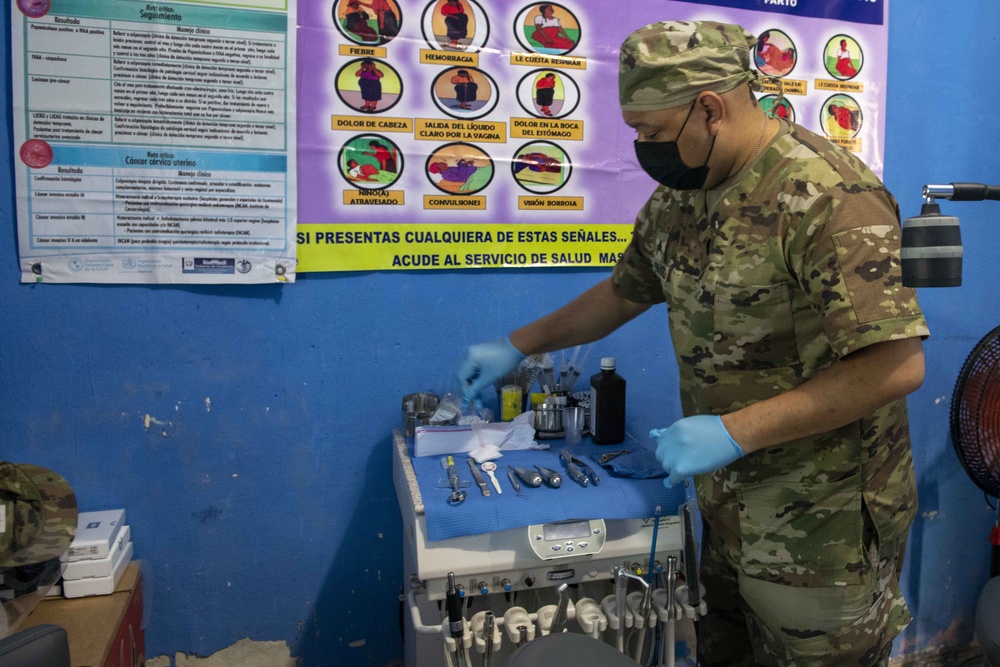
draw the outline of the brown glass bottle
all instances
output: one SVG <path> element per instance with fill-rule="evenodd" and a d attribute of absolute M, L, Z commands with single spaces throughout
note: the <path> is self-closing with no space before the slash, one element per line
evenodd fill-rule
<path fill-rule="evenodd" d="M 601 361 L 601 371 L 591 377 L 590 431 L 593 442 L 600 444 L 617 444 L 623 442 L 625 435 L 626 380 L 616 373 L 615 357 L 604 357 Z"/>

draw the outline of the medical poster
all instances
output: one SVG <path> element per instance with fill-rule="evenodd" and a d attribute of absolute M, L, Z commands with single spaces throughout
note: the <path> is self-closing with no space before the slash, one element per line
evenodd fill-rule
<path fill-rule="evenodd" d="M 296 21 L 294 0 L 151 0 L 11 0 L 12 75 L 19 258 L 23 282 L 156 283 L 257 283 L 294 281 L 296 266 Z"/>
<path fill-rule="evenodd" d="M 323 271 L 574 266 L 612 266 L 628 243 L 634 217 L 656 184 L 638 168 L 633 148 L 634 133 L 621 121 L 617 95 L 618 47 L 631 31 L 658 20 L 712 20 L 738 23 L 757 37 L 752 66 L 774 80 L 757 98 L 764 109 L 825 136 L 860 157 L 879 175 L 882 169 L 887 43 L 887 0 L 727 0 L 680 1 L 562 0 L 557 3 L 502 0 L 330 0 L 302 4 L 299 9 L 299 271 Z"/>

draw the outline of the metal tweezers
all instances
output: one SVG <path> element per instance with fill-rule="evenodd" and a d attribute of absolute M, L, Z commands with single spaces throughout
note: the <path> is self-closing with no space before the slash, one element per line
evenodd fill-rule
<path fill-rule="evenodd" d="M 594 486 L 599 485 L 600 479 L 590 466 L 586 462 L 570 453 L 566 448 L 560 452 L 560 459 L 566 464 L 567 472 L 572 479 L 585 487 L 592 482 Z"/>
<path fill-rule="evenodd" d="M 598 463 L 602 465 L 609 462 L 614 459 L 620 456 L 625 455 L 630 453 L 631 450 L 623 449 L 605 453 L 601 455 L 598 459 Z"/>

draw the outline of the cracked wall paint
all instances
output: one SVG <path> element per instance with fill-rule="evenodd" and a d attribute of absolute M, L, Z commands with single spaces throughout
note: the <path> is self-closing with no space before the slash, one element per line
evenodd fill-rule
<path fill-rule="evenodd" d="M 245 638 L 238 642 L 209 656 L 205 657 L 177 653 L 173 656 L 157 656 L 146 661 L 147 667 L 229 667 L 236 664 L 242 667 L 296 667 L 298 661 L 290 655 L 290 649 L 284 641 L 255 641 Z"/>
<path fill-rule="evenodd" d="M 160 427 L 160 435 L 168 438 L 173 427 L 173 423 L 169 421 L 162 421 L 153 417 L 147 413 L 144 417 L 143 423 L 146 431 L 149 432 L 152 426 Z"/>

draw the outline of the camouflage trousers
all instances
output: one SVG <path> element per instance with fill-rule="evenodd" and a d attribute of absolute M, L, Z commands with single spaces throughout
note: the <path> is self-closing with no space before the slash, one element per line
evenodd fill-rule
<path fill-rule="evenodd" d="M 866 530 L 863 538 L 866 570 L 859 584 L 831 586 L 793 586 L 746 576 L 724 555 L 733 545 L 723 545 L 705 522 L 703 535 L 701 573 L 709 614 L 699 622 L 697 643 L 699 664 L 704 667 L 830 667 L 886 667 L 894 640 L 911 619 L 897 584 L 905 550 L 905 539 L 879 547 L 873 531 Z"/>

